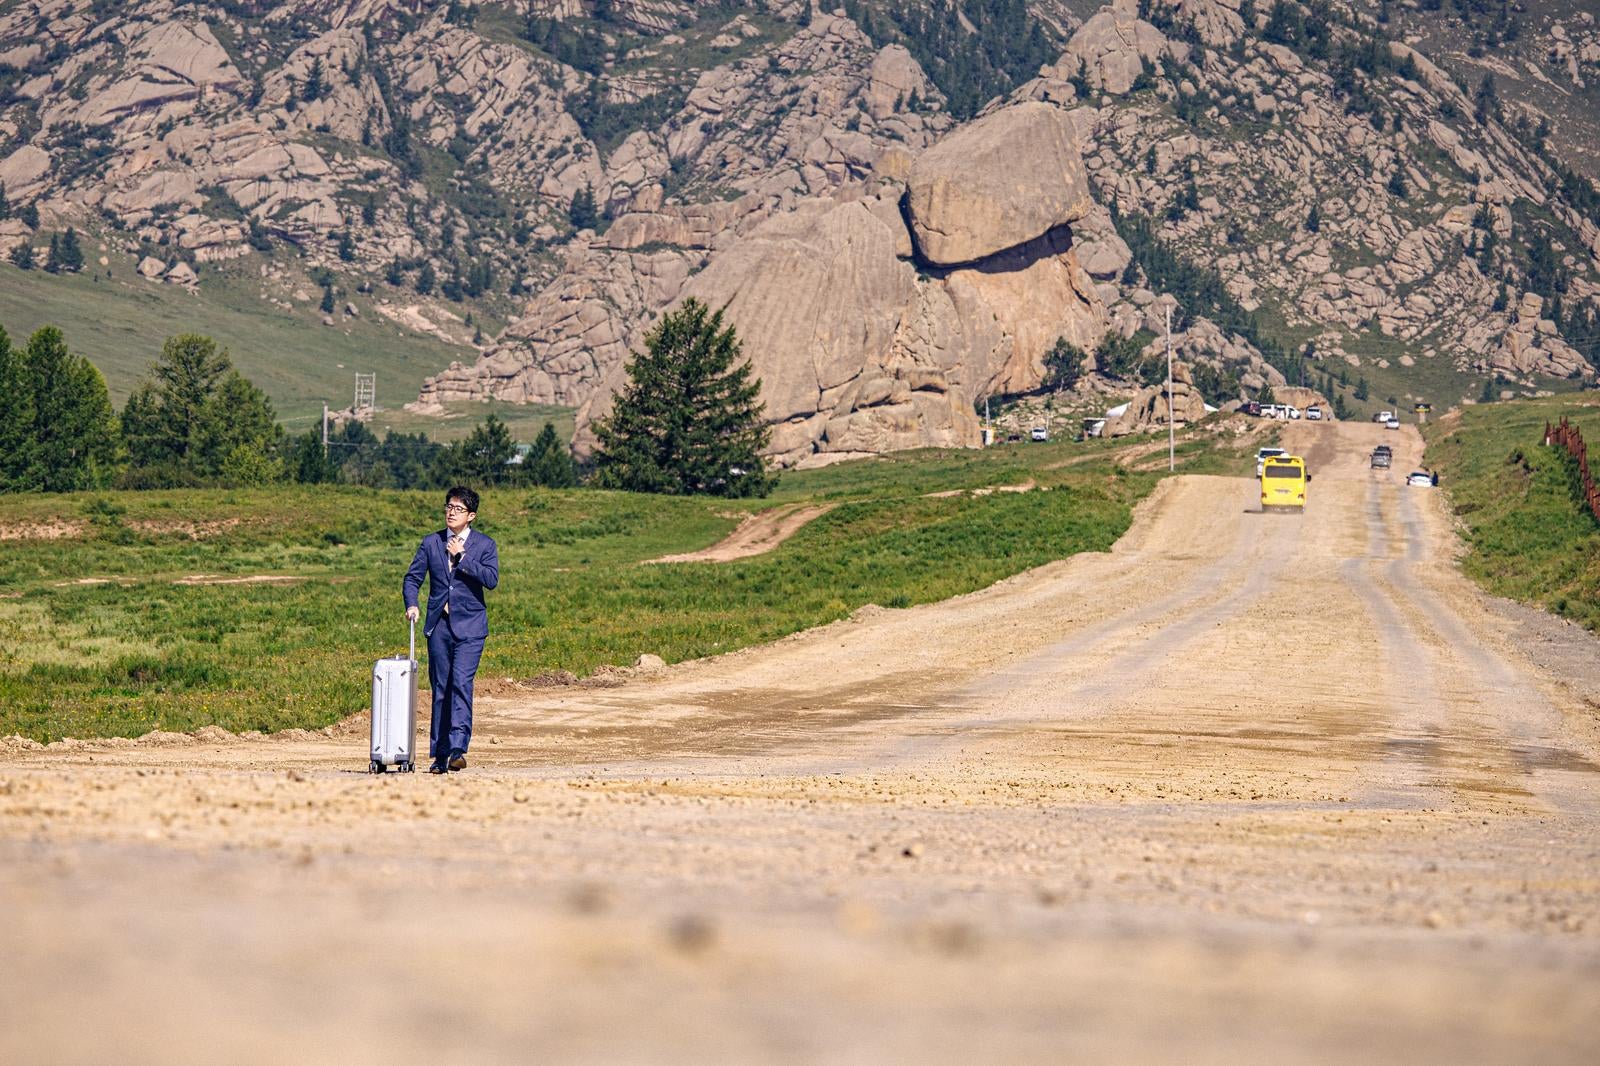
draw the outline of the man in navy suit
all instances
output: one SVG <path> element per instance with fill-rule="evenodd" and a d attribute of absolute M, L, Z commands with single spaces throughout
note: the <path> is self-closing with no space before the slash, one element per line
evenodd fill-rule
<path fill-rule="evenodd" d="M 455 487 L 446 492 L 445 529 L 424 537 L 402 582 L 407 618 L 415 622 L 419 616 L 418 595 L 425 574 L 431 583 L 424 625 L 429 657 L 429 674 L 432 700 L 430 773 L 464 770 L 472 729 L 473 682 L 488 632 L 484 592 L 498 584 L 498 554 L 494 540 L 470 528 L 479 506 L 479 494 L 467 487 Z"/>

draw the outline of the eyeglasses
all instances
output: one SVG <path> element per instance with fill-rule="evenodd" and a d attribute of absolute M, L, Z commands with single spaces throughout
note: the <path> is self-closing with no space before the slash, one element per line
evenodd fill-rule
<path fill-rule="evenodd" d="M 445 506 L 444 510 L 446 514 L 466 513 L 470 513 L 468 507 L 458 504 L 452 503 Z"/>

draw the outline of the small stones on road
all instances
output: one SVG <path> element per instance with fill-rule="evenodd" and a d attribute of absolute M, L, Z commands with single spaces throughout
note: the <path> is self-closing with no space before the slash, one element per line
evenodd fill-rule
<path fill-rule="evenodd" d="M 610 892 L 602 885 L 590 882 L 576 885 L 567 896 L 567 904 L 576 913 L 590 915 L 601 913 L 609 909 L 611 903 Z"/>
<path fill-rule="evenodd" d="M 669 941 L 673 948 L 685 954 L 700 954 L 711 948 L 716 941 L 716 930 L 709 918 L 695 914 L 680 916 L 671 924 L 668 931 Z"/>

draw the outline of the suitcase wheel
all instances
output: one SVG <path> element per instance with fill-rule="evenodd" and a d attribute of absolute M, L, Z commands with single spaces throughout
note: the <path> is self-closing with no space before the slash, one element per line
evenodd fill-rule
<path fill-rule="evenodd" d="M 384 765 L 376 760 L 369 761 L 369 772 L 379 774 L 385 772 L 386 768 Z"/>

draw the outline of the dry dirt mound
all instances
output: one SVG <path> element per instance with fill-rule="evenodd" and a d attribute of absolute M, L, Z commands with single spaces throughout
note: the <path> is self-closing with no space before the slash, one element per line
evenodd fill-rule
<path fill-rule="evenodd" d="M 773 550 L 810 522 L 831 510 L 835 504 L 781 507 L 745 518 L 729 536 L 711 547 L 695 552 L 664 556 L 648 561 L 654 563 L 701 562 L 723 562 L 755 556 Z"/>
<path fill-rule="evenodd" d="M 86 527 L 85 523 L 52 519 L 41 523 L 0 524 L 0 541 L 15 540 L 54 540 L 82 535 Z"/>

